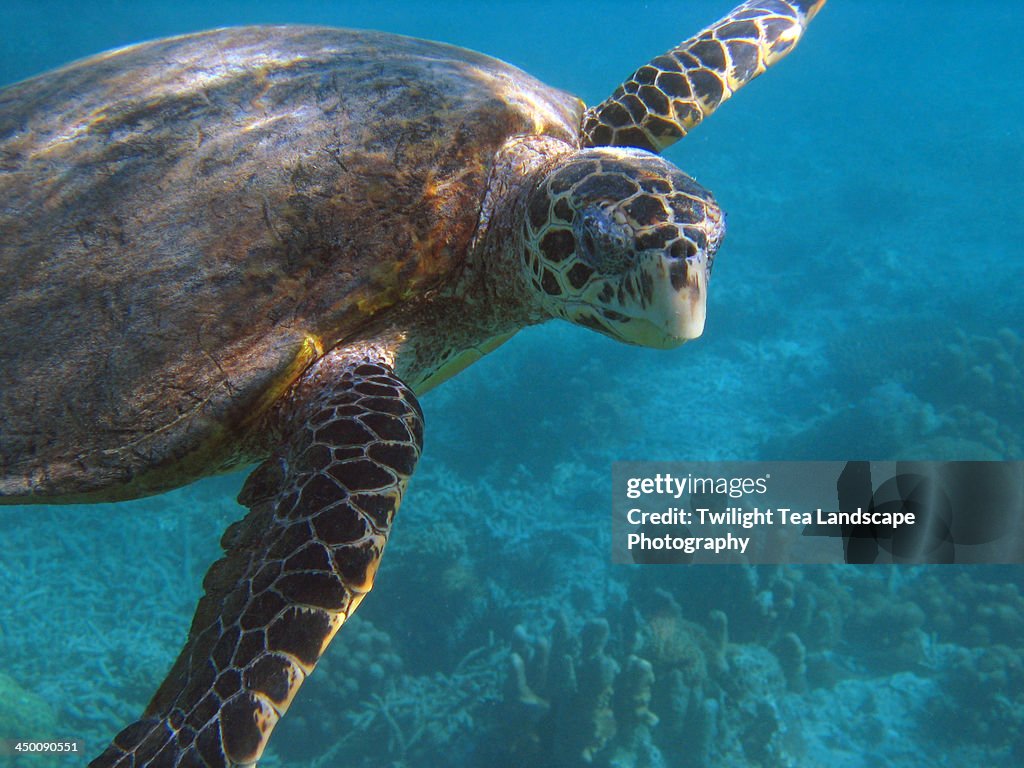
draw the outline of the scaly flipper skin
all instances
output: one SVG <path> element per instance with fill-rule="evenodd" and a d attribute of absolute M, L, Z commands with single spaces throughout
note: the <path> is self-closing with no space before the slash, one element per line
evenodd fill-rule
<path fill-rule="evenodd" d="M 229 528 L 222 541 L 227 554 L 210 569 L 185 648 L 142 718 L 121 732 L 90 768 L 253 766 L 260 757 L 273 728 L 341 625 L 371 588 L 393 517 L 422 448 L 422 414 L 412 391 L 381 361 L 336 349 L 317 362 L 300 380 L 282 412 L 282 448 L 251 475 L 238 500 L 252 509 L 246 517 Z"/>
<path fill-rule="evenodd" d="M 791 51 L 826 0 L 749 0 L 732 11 L 729 15 L 683 43 L 640 68 L 604 102 L 587 110 L 583 117 L 581 146 L 628 146 L 659 152 L 680 139 L 737 91 Z"/>

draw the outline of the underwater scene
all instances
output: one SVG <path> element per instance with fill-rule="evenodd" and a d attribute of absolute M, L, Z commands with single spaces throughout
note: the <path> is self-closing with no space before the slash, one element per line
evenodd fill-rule
<path fill-rule="evenodd" d="M 796 50 L 663 154 L 714 194 L 729 221 L 708 288 L 707 324 L 702 337 L 671 351 L 630 346 L 559 319 L 529 328 L 422 398 L 426 445 L 394 526 L 373 591 L 334 639 L 270 740 L 259 766 L 563 768 L 1006 767 L 1024 765 L 1024 565 L 618 565 L 611 563 L 612 464 L 620 461 L 887 460 L 1023 460 L 1024 450 L 1024 90 L 1019 74 L 1024 8 L 1011 0 L 900 2 L 828 0 Z M 225 530 L 248 511 L 236 501 L 248 471 L 203 479 L 174 491 L 133 501 L 86 505 L 0 506 L 0 746 L 0 767 L 85 765 L 141 714 L 177 658 Z M 539 2 L 173 2 L 0 0 L 0 85 L 7 85 L 94 53 L 145 40 L 223 26 L 289 22 L 380 30 L 450 43 L 499 58 L 591 105 L 603 101 L 635 69 L 731 11 L 730 0 Z M 15 740 L 78 741 L 81 752 L 68 756 L 17 753 Z"/>

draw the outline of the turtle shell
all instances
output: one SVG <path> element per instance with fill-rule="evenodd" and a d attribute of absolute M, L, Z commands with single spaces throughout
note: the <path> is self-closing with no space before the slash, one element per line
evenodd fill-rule
<path fill-rule="evenodd" d="M 429 291 L 452 275 L 469 248 L 496 150 L 512 135 L 549 134 L 576 144 L 582 103 L 493 58 L 450 46 L 385 34 L 309 27 L 251 27 L 220 30 L 146 43 L 94 57 L 0 90 L 0 502 L 124 498 L 161 490 L 253 457 L 238 447 L 247 431 L 316 356 L 337 343 L 358 338 L 372 319 Z"/>

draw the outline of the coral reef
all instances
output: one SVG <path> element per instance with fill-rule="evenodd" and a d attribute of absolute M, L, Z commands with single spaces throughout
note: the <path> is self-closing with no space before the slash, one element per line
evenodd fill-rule
<path fill-rule="evenodd" d="M 955 647 L 946 649 L 943 668 L 935 671 L 944 693 L 934 711 L 938 737 L 949 743 L 951 734 L 956 733 L 954 741 L 970 740 L 989 745 L 994 751 L 1008 753 L 1020 748 L 1020 736 L 1024 729 L 1024 648 L 999 644 L 980 648 Z"/>
<path fill-rule="evenodd" d="M 926 614 L 925 631 L 946 641 L 966 646 L 976 646 L 1001 643 L 1024 647 L 1024 588 L 1014 568 L 991 567 L 987 569 L 976 567 L 969 569 L 959 569 L 949 578 L 943 578 L 943 574 L 932 572 L 921 573 L 916 580 L 917 588 L 915 598 Z"/>
<path fill-rule="evenodd" d="M 233 501 L 240 477 L 228 476 L 204 481 L 164 496 L 111 505 L 51 507 L 0 507 L 0 526 L 5 538 L 4 558 L 0 562 L 0 590 L 11 597 L 0 608 L 0 625 L 4 626 L 4 672 L 25 683 L 54 710 L 64 733 L 84 742 L 86 755 L 97 753 L 117 731 L 142 711 L 173 661 L 188 630 L 206 567 L 216 558 L 223 529 L 244 511 Z M 47 637 L 45 649 L 38 641 Z"/>
<path fill-rule="evenodd" d="M 889 592 L 866 592 L 859 595 L 857 610 L 848 615 L 844 630 L 844 641 L 852 648 L 858 650 L 860 655 L 873 670 L 880 672 L 894 672 L 900 670 L 916 668 L 924 658 L 925 638 L 922 628 L 925 622 L 925 612 L 912 600 L 896 599 Z"/>
<path fill-rule="evenodd" d="M 564 613 L 555 621 L 549 637 L 530 635 L 523 626 L 517 628 L 505 691 L 506 726 L 500 730 L 502 750 L 488 756 L 498 765 L 514 766 L 530 765 L 554 768 L 591 765 L 613 768 L 659 768 L 665 763 L 650 734 L 660 720 L 650 707 L 655 677 L 651 663 L 633 654 L 617 654 L 622 660 L 615 659 L 609 647 L 610 629 L 608 622 L 602 619 L 587 620 L 575 633 Z"/>
<path fill-rule="evenodd" d="M 1012 765 L 1021 752 L 1024 674 L 1017 585 L 989 583 L 965 571 L 956 577 L 954 590 L 934 570 L 860 572 L 844 569 L 764 569 L 747 574 L 745 588 L 721 578 L 728 594 L 748 594 L 747 601 L 711 611 L 703 622 L 696 621 L 676 591 L 656 590 L 598 620 L 560 615 L 547 632 L 516 632 L 505 694 L 505 726 L 485 733 L 505 751 L 486 755 L 496 765 L 584 766 L 655 765 L 671 768 L 752 768 L 817 764 L 826 753 L 834 765 L 858 766 L 881 763 L 909 768 L 946 759 L 948 765 Z M 990 635 L 948 624 L 944 638 L 937 628 L 942 613 L 930 602 L 941 598 L 1014 645 L 989 644 Z M 757 625 L 740 621 L 741 633 L 756 635 L 738 643 L 729 616 L 760 615 Z M 975 648 L 948 642 L 954 638 L 983 643 Z M 895 736 L 920 732 L 925 742 Z"/>
<path fill-rule="evenodd" d="M 366 619 L 356 615 L 349 619 L 343 631 L 318 663 L 314 683 L 304 686 L 272 743 L 274 751 L 291 762 L 306 762 L 320 755 L 323 745 L 335 742 L 340 724 L 348 731 L 350 724 L 343 713 L 352 712 L 362 706 L 371 706 L 374 698 L 402 679 L 403 661 L 396 652 L 389 636 Z M 336 713 L 328 718 L 324 713 Z"/>
<path fill-rule="evenodd" d="M 1024 600 L 1017 570 L 823 567 L 631 568 L 609 574 L 594 568 L 603 556 L 581 522 L 539 520 L 535 528 L 519 526 L 526 499 L 483 482 L 473 488 L 428 474 L 424 508 L 405 519 L 405 543 L 390 551 L 381 586 L 339 636 L 277 731 L 264 765 L 331 766 L 343 758 L 353 768 L 450 764 L 559 768 L 757 768 L 806 764 L 869 744 L 881 763 L 908 767 L 938 760 L 935 752 L 900 753 L 889 734 L 896 727 L 929 735 L 954 764 L 1014 765 L 1022 750 Z M 95 606 L 109 602 L 121 626 L 94 607 L 86 619 L 97 631 L 58 638 L 67 654 L 105 683 L 22 667 L 7 674 L 30 681 L 67 731 L 96 744 L 115 730 L 124 714 L 138 711 L 176 649 L 172 639 L 187 627 L 188 608 L 181 606 L 174 630 L 161 627 L 161 606 L 147 605 L 137 627 L 113 589 L 85 576 L 76 588 L 96 589 Z M 159 596 L 201 574 L 203 539 L 216 546 L 218 517 L 230 515 L 221 490 L 198 488 L 189 498 L 215 512 L 206 526 L 188 526 L 169 516 L 154 517 L 174 544 L 150 557 L 155 573 L 142 587 Z M 1 607 L 6 655 L 31 662 L 27 630 L 40 616 L 11 603 Z M 460 497 L 464 503 L 496 503 L 511 511 L 484 519 L 472 538 L 447 523 L 443 514 Z M 15 544 L 0 570 L 12 582 L 21 567 L 40 575 L 46 568 L 29 546 Z M 450 606 L 424 629 L 425 614 L 404 606 L 432 595 Z M 560 523 L 565 550 L 541 563 L 535 554 Z M 85 534 L 66 525 L 55 547 L 82 547 Z M 508 542 L 514 567 L 487 557 L 501 541 Z M 569 480 L 591 479 L 568 464 L 557 470 Z M 521 578 L 531 562 L 543 593 Z M 98 561 L 113 569 L 119 553 L 96 553 Z M 454 567 L 466 573 L 466 582 L 444 574 Z M 115 660 L 127 657 L 143 663 L 125 666 Z M 32 603 L 34 590 L 18 586 Z"/>
<path fill-rule="evenodd" d="M 877 459 L 976 460 L 1014 459 L 1024 456 L 1021 425 L 1024 420 L 1024 342 L 1019 331 L 1007 327 L 973 332 L 957 326 L 951 339 L 921 333 L 921 318 L 908 317 L 852 328 L 833 337 L 828 356 L 843 361 L 844 378 L 835 382 L 833 395 L 839 404 L 805 427 L 798 445 L 793 445 L 792 436 L 769 435 L 763 446 L 766 452 L 796 458 L 843 458 L 859 455 Z"/>
<path fill-rule="evenodd" d="M 946 346 L 945 353 L 937 363 L 951 380 L 937 379 L 944 382 L 943 391 L 970 392 L 970 403 L 954 405 L 951 415 L 966 427 L 963 434 L 972 434 L 1005 457 L 1024 457 L 1024 445 L 1019 427 L 1024 417 L 1024 340 L 1019 331 L 1003 326 L 992 335 L 978 334 L 971 335 L 959 330 L 954 339 Z M 974 431 L 979 424 L 971 422 L 977 412 L 989 417 L 982 431 Z"/>
<path fill-rule="evenodd" d="M 554 768 L 578 768 L 591 765 L 613 767 L 702 768 L 723 765 L 784 765 L 789 758 L 782 737 L 784 730 L 776 701 L 787 691 L 787 679 L 779 659 L 761 645 L 730 643 L 725 614 L 719 611 L 708 618 L 707 626 L 684 619 L 682 609 L 668 592 L 659 593 L 648 616 L 642 616 L 630 606 L 622 607 L 613 623 L 607 619 L 573 620 L 562 613 L 547 634 L 517 629 L 505 692 L 506 726 L 496 734 L 503 751 L 488 755 L 488 761 L 501 765 L 536 765 Z"/>
<path fill-rule="evenodd" d="M 419 519 L 412 513 L 402 520 L 401 534 L 390 544 L 378 583 L 377 591 L 363 612 L 396 637 L 414 633 L 417 640 L 400 650 L 412 667 L 424 671 L 440 671 L 455 666 L 463 651 L 460 645 L 466 627 L 478 619 L 483 610 L 484 584 L 468 554 L 467 530 L 450 521 L 432 516 Z"/>
<path fill-rule="evenodd" d="M 500 697 L 502 671 L 508 650 L 497 646 L 485 646 L 468 653 L 453 670 L 428 674 L 408 674 L 391 637 L 366 619 L 354 616 L 321 660 L 313 680 L 302 689 L 287 717 L 283 720 L 261 766 L 298 765 L 321 768 L 337 765 L 343 756 L 346 768 L 377 768 L 382 765 L 435 765 L 442 755 L 456 765 L 475 748 L 475 734 L 487 724 L 487 713 L 493 709 Z"/>

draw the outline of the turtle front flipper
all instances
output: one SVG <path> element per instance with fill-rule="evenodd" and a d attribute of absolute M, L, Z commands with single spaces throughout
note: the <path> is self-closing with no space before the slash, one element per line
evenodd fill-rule
<path fill-rule="evenodd" d="M 222 542 L 227 554 L 209 570 L 186 646 L 141 719 L 123 730 L 90 768 L 253 766 L 260 757 L 271 732 L 341 625 L 370 590 L 393 518 L 422 448 L 422 413 L 412 392 L 384 363 L 335 351 L 322 358 L 303 376 L 282 408 L 282 447 L 250 476 L 238 499 L 251 511 L 227 530 Z"/>
<path fill-rule="evenodd" d="M 749 0 L 735 9 L 727 16 L 639 69 L 605 101 L 585 112 L 582 125 L 582 146 L 628 146 L 659 152 L 677 141 L 741 88 L 791 51 L 826 0 Z"/>

